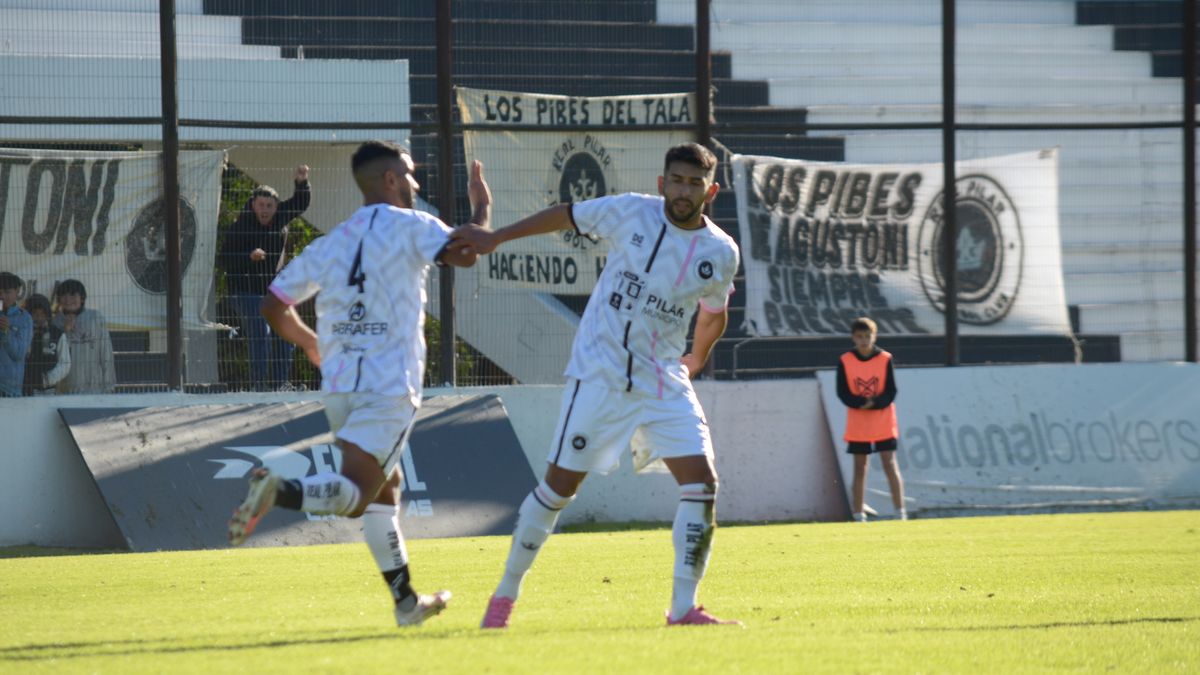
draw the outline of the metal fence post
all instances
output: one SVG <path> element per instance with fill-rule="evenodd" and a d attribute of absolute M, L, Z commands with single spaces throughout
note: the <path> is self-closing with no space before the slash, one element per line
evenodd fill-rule
<path fill-rule="evenodd" d="M 1197 261 L 1196 170 L 1197 34 L 1196 25 L 1197 19 L 1196 0 L 1186 0 L 1182 3 L 1183 25 L 1182 35 L 1183 73 L 1183 141 L 1184 279 L 1185 359 L 1190 362 L 1199 362 L 1197 339 Z"/>
<path fill-rule="evenodd" d="M 452 51 L 453 45 L 452 0 L 438 0 L 436 13 L 437 59 L 436 69 L 437 79 L 437 103 L 439 166 L 439 207 L 443 221 L 453 227 L 455 218 L 454 169 L 452 110 Z M 449 266 L 439 268 L 440 327 L 441 382 L 452 386 L 456 384 L 456 366 L 454 282 L 454 269 Z"/>
<path fill-rule="evenodd" d="M 181 391 L 183 379 L 182 297 L 182 282 L 179 201 L 180 197 L 178 156 L 179 150 L 178 129 L 177 74 L 175 18 L 174 0 L 159 0 L 160 29 L 163 193 L 166 234 L 166 250 L 167 370 L 167 383 L 170 390 Z"/>
<path fill-rule="evenodd" d="M 953 366 L 960 364 L 959 350 L 957 302 L 957 229 L 955 213 L 956 195 L 955 185 L 956 129 L 955 109 L 956 103 L 956 84 L 955 51 L 956 35 L 955 0 L 942 0 L 942 84 L 943 108 L 942 131 L 943 151 L 942 155 L 944 188 L 943 192 L 942 267 L 944 282 L 944 304 L 946 365 Z"/>

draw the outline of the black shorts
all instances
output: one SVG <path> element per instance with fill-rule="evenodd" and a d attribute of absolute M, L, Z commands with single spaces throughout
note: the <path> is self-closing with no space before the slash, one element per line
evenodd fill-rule
<path fill-rule="evenodd" d="M 874 442 L 848 442 L 846 451 L 850 454 L 859 454 L 868 455 L 876 452 L 893 451 L 897 450 L 897 439 L 893 438 Z"/>

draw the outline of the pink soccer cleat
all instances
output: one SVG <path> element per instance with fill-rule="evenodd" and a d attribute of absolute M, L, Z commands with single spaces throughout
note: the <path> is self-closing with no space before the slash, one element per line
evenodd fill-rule
<path fill-rule="evenodd" d="M 723 620 L 716 617 L 707 612 L 702 606 L 694 606 L 684 616 L 677 620 L 671 620 L 668 612 L 667 617 L 667 626 L 688 625 L 742 625 L 741 621 L 731 620 Z"/>
<path fill-rule="evenodd" d="M 509 620 L 515 601 L 509 598 L 492 595 L 480 627 L 486 629 L 495 628 L 507 628 Z"/>

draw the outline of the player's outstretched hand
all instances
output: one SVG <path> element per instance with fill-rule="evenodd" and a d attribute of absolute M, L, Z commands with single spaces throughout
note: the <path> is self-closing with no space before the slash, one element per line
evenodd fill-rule
<path fill-rule="evenodd" d="M 448 246 L 450 250 L 460 250 L 469 254 L 484 255 L 493 252 L 499 243 L 494 231 L 472 223 L 468 223 L 455 228 L 450 234 L 451 241 Z"/>
<path fill-rule="evenodd" d="M 489 187 L 483 176 L 483 163 L 478 160 L 473 160 L 469 171 L 468 194 L 473 216 L 482 216 L 483 222 L 473 218 L 473 222 L 486 228 L 489 224 L 490 218 L 490 207 L 492 203 L 492 198 Z"/>
<path fill-rule="evenodd" d="M 694 378 L 701 374 L 705 365 L 696 354 L 688 352 L 681 357 L 682 362 L 688 369 L 689 378 Z"/>
<path fill-rule="evenodd" d="M 299 165 L 296 169 L 294 176 L 294 182 L 305 182 L 309 180 L 309 174 L 310 168 L 306 165 Z"/>

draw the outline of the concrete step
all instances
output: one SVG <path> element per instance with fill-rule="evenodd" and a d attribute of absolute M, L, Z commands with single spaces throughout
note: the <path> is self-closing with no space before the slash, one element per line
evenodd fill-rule
<path fill-rule="evenodd" d="M 868 17 L 870 21 L 898 25 L 937 25 L 941 19 L 940 3 L 927 0 L 890 0 L 886 3 L 875 0 L 806 0 L 802 2 L 789 2 L 785 0 L 715 0 L 711 3 L 713 19 L 723 21 L 803 21 L 856 22 Z M 1074 3 L 1067 0 L 958 0 L 956 7 L 956 17 L 960 23 L 1075 24 Z M 658 0 L 658 22 L 692 24 L 695 18 L 695 0 Z"/>
<path fill-rule="evenodd" d="M 1077 5 L 1077 22 L 1083 25 L 1108 24 L 1162 24 L 1181 23 L 1181 3 L 1176 0 L 1157 1 L 1137 0 L 1078 0 Z"/>
<path fill-rule="evenodd" d="M 630 22 L 560 22 L 551 27 L 540 21 L 500 21 L 467 19 L 454 22 L 455 43 L 460 46 L 511 46 L 515 44 L 529 47 L 616 48 L 646 49 L 649 45 L 669 50 L 692 50 L 694 41 L 693 28 Z M 277 16 L 273 17 L 212 17 L 239 21 L 247 44 L 298 45 L 435 45 L 435 26 L 432 18 L 324 18 Z"/>
<path fill-rule="evenodd" d="M 1120 337 L 1122 357 L 1122 361 L 1176 361 L 1184 359 L 1186 354 L 1184 330 L 1180 329 L 1176 331 L 1161 331 L 1127 332 L 1122 333 Z"/>
<path fill-rule="evenodd" d="M 1180 83 L 1170 78 L 1074 77 L 1070 78 L 1040 77 L 1035 79 L 1015 77 L 994 77 L 981 80 L 959 82 L 956 94 L 959 106 L 986 106 L 990 105 L 1023 106 L 1130 104 L 1151 105 L 1179 104 L 1182 96 Z M 932 104 L 940 101 L 942 92 L 940 77 L 869 77 L 849 79 L 838 77 L 769 78 L 771 104 L 783 106 L 850 105 L 901 105 Z"/>
<path fill-rule="evenodd" d="M 1183 297 L 1183 273 L 1181 268 L 1169 271 L 1108 272 L 1082 272 L 1063 274 L 1068 304 L 1090 304 L 1136 302 L 1181 301 Z"/>
<path fill-rule="evenodd" d="M 1083 332 L 1104 333 L 1124 333 L 1148 331 L 1182 331 L 1184 324 L 1184 304 L 1180 301 L 1160 301 L 1154 302 L 1085 304 L 1078 307 L 1080 327 Z"/>
<path fill-rule="evenodd" d="M 995 103 L 986 105 L 960 105 L 956 113 L 957 122 L 961 124 L 984 123 L 1005 124 L 1042 124 L 1094 122 L 1117 123 L 1171 122 L 1182 119 L 1182 104 L 1100 104 L 1014 105 Z M 853 124 L 940 123 L 942 111 L 941 104 L 923 103 L 903 105 L 857 104 L 853 105 L 807 105 L 809 123 L 814 124 Z"/>
<path fill-rule="evenodd" d="M 848 77 L 900 77 L 941 78 L 941 53 L 935 44 L 926 49 L 875 49 L 859 51 L 824 49 L 790 49 L 785 47 L 775 51 L 739 51 L 733 58 L 733 74 L 739 78 L 761 79 L 813 75 Z M 1149 77 L 1153 74 L 1151 54 L 1139 52 L 1112 52 L 1103 56 L 1092 50 L 986 50 L 965 44 L 956 58 L 957 79 L 960 83 L 971 80 L 986 80 L 998 75 L 1037 77 Z"/>
<path fill-rule="evenodd" d="M 573 77 L 581 75 L 621 77 L 630 74 L 670 76 L 694 76 L 695 56 L 692 50 L 620 49 L 592 48 L 565 51 L 558 47 L 459 47 L 454 50 L 453 57 L 455 76 L 466 75 L 548 76 Z M 431 75 L 436 73 L 436 47 L 432 45 L 383 45 L 351 44 L 347 45 L 304 46 L 304 58 L 312 59 L 408 60 L 410 73 Z M 724 79 L 732 77 L 731 56 L 727 53 L 713 53 L 712 58 L 713 78 Z M 282 53 L 285 58 L 297 58 L 299 46 L 283 47 Z"/>
<path fill-rule="evenodd" d="M 91 35 L 69 39 L 48 39 L 44 31 L 20 31 L 0 30 L 0 55 L 71 56 L 160 57 L 161 49 L 157 34 L 145 35 L 143 39 L 113 39 L 102 36 Z M 277 47 L 189 41 L 181 38 L 177 43 L 177 55 L 179 59 L 240 59 L 257 60 L 281 58 L 281 49 Z"/>
<path fill-rule="evenodd" d="M 1119 169 L 1118 177 L 1128 178 L 1128 167 L 1132 164 L 1147 169 L 1160 170 L 1161 165 L 1181 161 L 1181 154 L 1178 150 L 1179 131 L 1170 129 L 1146 130 L 1078 131 L 1063 130 L 962 132 L 956 136 L 956 151 L 961 160 L 1002 155 L 1042 148 L 1059 147 L 1060 168 L 1101 167 L 1105 170 Z M 812 136 L 834 133 L 845 140 L 849 161 L 894 162 L 938 162 L 941 158 L 941 130 L 870 132 L 855 131 L 841 132 L 812 132 Z"/>
<path fill-rule="evenodd" d="M 80 39 L 103 39 L 136 41 L 157 39 L 159 32 L 158 12 L 112 11 L 72 11 L 62 10 L 46 11 L 26 9 L 0 9 L 0 26 L 27 35 L 37 36 L 49 42 L 69 42 Z M 242 21 L 235 17 L 214 17 L 199 15 L 182 15 L 177 22 L 176 31 L 178 38 L 185 42 L 236 45 L 242 44 Z"/>
<path fill-rule="evenodd" d="M 559 2 L 552 0 L 477 0 L 465 2 L 455 2 L 451 4 L 452 17 L 457 20 L 472 19 L 481 20 L 569 21 L 622 21 L 653 23 L 656 15 L 655 0 L 607 0 L 603 2 Z M 261 0 L 205 0 L 206 13 L 250 17 L 265 17 L 281 15 L 326 18 L 349 17 L 380 18 L 433 19 L 437 5 L 426 0 L 356 0 L 352 2 L 323 0 L 288 0 L 281 2 L 265 2 Z"/>
<path fill-rule="evenodd" d="M 160 7 L 160 0 L 0 0 L 0 9 L 23 9 L 47 11 L 55 10 L 72 11 L 130 12 L 157 13 Z M 204 15 L 204 0 L 175 0 L 175 15 Z"/>
<path fill-rule="evenodd" d="M 936 24 L 897 27 L 892 23 L 856 20 L 845 22 L 790 21 L 766 21 L 744 22 L 716 20 L 712 24 L 712 47 L 717 49 L 734 51 L 773 51 L 780 44 L 803 45 L 808 48 L 829 48 L 859 50 L 870 48 L 921 49 L 941 43 L 941 26 Z M 1087 26 L 1040 24 L 959 24 L 957 32 L 958 44 L 972 44 L 979 48 L 1008 49 L 1043 48 L 1052 44 L 1058 49 L 1092 49 L 1100 53 L 1109 53 L 1113 47 L 1113 28 L 1108 26 Z"/>
<path fill-rule="evenodd" d="M 1102 272 L 1129 273 L 1133 274 L 1169 270 L 1182 269 L 1184 264 L 1182 247 L 1165 244 L 1138 244 L 1114 241 L 1064 244 L 1062 248 L 1063 271 L 1068 274 Z"/>
<path fill-rule="evenodd" d="M 1072 217 L 1068 220 L 1060 222 L 1060 238 L 1064 247 L 1078 245 L 1091 245 L 1097 242 L 1106 242 L 1122 246 L 1182 246 L 1182 223 L 1181 216 L 1168 217 L 1160 215 L 1156 217 L 1145 215 L 1140 220 L 1128 214 L 1097 213 Z"/>

